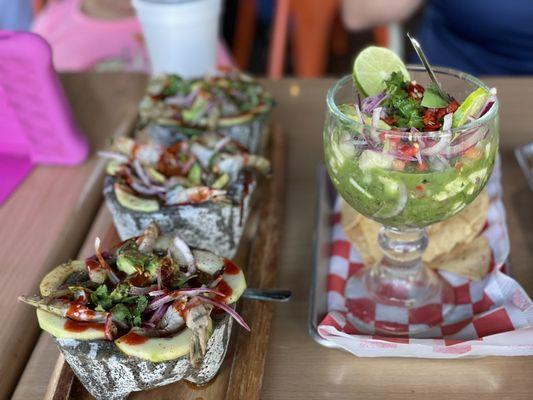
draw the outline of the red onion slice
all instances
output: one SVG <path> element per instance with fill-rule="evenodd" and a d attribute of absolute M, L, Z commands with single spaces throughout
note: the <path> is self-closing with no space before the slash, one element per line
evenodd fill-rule
<path fill-rule="evenodd" d="M 161 306 L 157 309 L 156 310 L 148 321 L 148 323 L 156 325 L 161 319 L 164 315 L 170 305 L 170 303 L 166 303 Z"/>
<path fill-rule="evenodd" d="M 208 288 L 197 288 L 193 289 L 181 289 L 173 291 L 161 297 L 155 299 L 150 302 L 145 310 L 150 311 L 155 310 L 164 304 L 177 299 L 183 296 L 197 296 L 204 293 L 208 293 L 223 297 L 225 296 L 224 294 L 215 290 Z"/>
<path fill-rule="evenodd" d="M 420 152 L 422 155 L 427 156 L 434 155 L 440 153 L 447 148 L 450 143 L 451 139 L 451 134 L 450 130 L 453 120 L 453 113 L 445 114 L 442 128 L 440 140 L 432 146 L 428 147 L 424 147 Z"/>
<path fill-rule="evenodd" d="M 157 289 L 157 285 L 153 285 L 145 287 L 131 286 L 129 290 L 129 294 L 137 296 L 144 295 L 145 295 L 152 292 Z"/>
<path fill-rule="evenodd" d="M 476 129 L 473 133 L 469 134 L 467 138 L 458 143 L 448 147 L 445 152 L 445 157 L 451 158 L 462 154 L 477 144 L 481 140 L 483 139 L 485 135 L 488 131 L 488 127 L 481 127 Z"/>
<path fill-rule="evenodd" d="M 104 328 L 104 331 L 106 339 L 110 341 L 113 341 L 114 335 L 116 334 L 117 330 L 116 326 L 113 324 L 112 317 L 111 313 L 108 313 L 106 317 Z"/>
<path fill-rule="evenodd" d="M 242 327 L 248 331 L 252 331 L 251 330 L 249 326 L 243 318 L 231 307 L 224 303 L 208 298 L 201 296 L 197 297 L 200 301 L 208 303 L 222 309 L 232 316 Z"/>

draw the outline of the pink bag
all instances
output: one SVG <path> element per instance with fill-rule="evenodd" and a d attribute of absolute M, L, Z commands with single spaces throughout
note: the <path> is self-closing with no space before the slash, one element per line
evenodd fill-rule
<path fill-rule="evenodd" d="M 52 64 L 51 49 L 47 42 L 36 34 L 25 32 L 0 31 L 0 204 L 2 204 L 12 191 L 17 187 L 36 164 L 52 164 L 73 165 L 83 162 L 87 157 L 89 150 L 88 142 L 75 123 L 67 100 Z"/>

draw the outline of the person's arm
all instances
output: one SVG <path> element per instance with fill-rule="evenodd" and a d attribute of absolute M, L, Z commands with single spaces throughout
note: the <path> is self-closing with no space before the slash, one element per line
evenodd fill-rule
<path fill-rule="evenodd" d="M 344 23 L 349 30 L 361 30 L 396 22 L 401 22 L 411 15 L 419 6 L 423 0 L 342 0 L 342 14 Z"/>

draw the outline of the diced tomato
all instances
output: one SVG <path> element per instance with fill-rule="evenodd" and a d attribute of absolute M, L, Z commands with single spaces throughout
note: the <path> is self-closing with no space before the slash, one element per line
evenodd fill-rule
<path fill-rule="evenodd" d="M 401 134 L 393 134 L 385 132 L 381 132 L 379 136 L 381 141 L 384 142 L 385 140 L 389 140 L 390 143 L 394 144 L 398 143 L 401 139 Z"/>
<path fill-rule="evenodd" d="M 455 112 L 459 107 L 460 104 L 454 99 L 448 104 L 448 105 L 446 108 L 446 114 Z"/>
<path fill-rule="evenodd" d="M 437 109 L 427 109 L 424 113 L 422 120 L 423 120 L 425 130 L 428 131 L 434 131 L 438 130 L 441 126 L 441 124 L 439 121 L 436 110 L 439 110 Z"/>
<path fill-rule="evenodd" d="M 414 157 L 418 152 L 418 148 L 414 146 L 408 145 L 410 144 L 404 144 L 399 147 L 400 152 L 406 155 Z"/>
<path fill-rule="evenodd" d="M 409 97 L 418 100 L 422 100 L 425 89 L 421 85 L 416 83 L 416 81 L 412 81 L 407 87 L 407 92 Z"/>
<path fill-rule="evenodd" d="M 424 185 L 420 185 L 422 184 L 418 185 L 417 184 L 416 188 L 418 191 L 423 192 L 425 189 Z"/>
<path fill-rule="evenodd" d="M 475 160 L 477 160 L 481 158 L 483 154 L 482 150 L 476 147 L 471 147 L 471 148 L 467 150 L 464 154 L 466 157 L 471 158 Z"/>

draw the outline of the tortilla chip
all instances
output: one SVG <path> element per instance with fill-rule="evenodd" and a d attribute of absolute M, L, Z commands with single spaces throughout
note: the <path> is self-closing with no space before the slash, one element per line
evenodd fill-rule
<path fill-rule="evenodd" d="M 433 225 L 428 228 L 429 244 L 423 256 L 423 260 L 429 267 L 445 269 L 473 279 L 478 279 L 487 273 L 490 263 L 490 248 L 486 239 L 478 237 L 485 224 L 489 205 L 488 195 L 483 191 L 478 198 L 457 215 L 445 221 Z M 348 239 L 358 250 L 361 255 L 365 265 L 370 266 L 375 264 L 381 259 L 382 255 L 377 239 L 380 228 L 380 224 L 361 215 L 341 199 L 341 224 Z M 463 256 L 467 257 L 462 268 L 459 261 Z M 487 261 L 487 251 L 489 260 Z M 479 259 L 475 259 L 479 255 Z"/>
<path fill-rule="evenodd" d="M 479 234 L 484 226 L 489 205 L 488 195 L 483 191 L 478 198 L 457 215 L 445 221 L 433 225 L 428 228 L 429 244 L 423 256 L 424 262 L 432 262 L 442 255 L 450 252 L 461 243 L 468 243 L 474 240 Z M 371 265 L 381 258 L 381 252 L 377 240 L 380 224 L 361 215 L 341 199 L 341 224 L 348 238 L 358 249 L 361 253 L 365 253 L 369 257 L 368 261 Z M 364 240 L 357 236 L 363 233 Z M 355 227 L 361 225 L 360 229 Z"/>
<path fill-rule="evenodd" d="M 460 244 L 451 252 L 430 263 L 426 263 L 426 266 L 435 269 L 445 270 L 473 280 L 478 280 L 485 276 L 489 270 L 491 259 L 491 251 L 490 246 L 487 240 L 484 236 L 479 236 L 468 244 Z"/>
<path fill-rule="evenodd" d="M 428 228 L 429 244 L 423 256 L 424 262 L 431 262 L 441 255 L 449 253 L 455 247 L 461 243 L 468 243 L 475 239 L 481 231 L 485 223 L 489 205 L 489 198 L 484 190 L 475 200 L 462 211 L 456 215 L 445 221 L 432 225 Z"/>
<path fill-rule="evenodd" d="M 364 217 L 349 205 L 341 198 L 340 201 L 341 226 L 345 231 L 358 224 Z"/>

